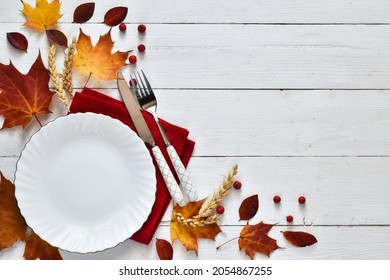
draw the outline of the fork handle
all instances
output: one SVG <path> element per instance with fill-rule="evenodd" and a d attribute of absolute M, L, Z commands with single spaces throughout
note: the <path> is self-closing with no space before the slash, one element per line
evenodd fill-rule
<path fill-rule="evenodd" d="M 159 147 L 157 145 L 151 148 L 155 159 L 163 178 L 165 183 L 174 202 L 178 203 L 180 205 L 183 201 L 183 194 L 178 185 L 175 178 L 166 161 Z"/>
<path fill-rule="evenodd" d="M 187 197 L 189 201 L 196 201 L 198 196 L 196 190 L 190 180 L 188 173 L 181 160 L 175 148 L 171 145 L 167 146 L 167 151 L 173 165 L 178 176 L 180 180 L 180 185 L 184 193 Z"/>

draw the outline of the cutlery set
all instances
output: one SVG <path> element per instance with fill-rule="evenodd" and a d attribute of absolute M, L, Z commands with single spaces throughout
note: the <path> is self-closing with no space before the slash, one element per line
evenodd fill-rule
<path fill-rule="evenodd" d="M 190 180 L 188 173 L 181 160 L 176 150 L 172 145 L 166 133 L 157 116 L 157 99 L 150 84 L 143 71 L 134 74 L 130 76 L 130 87 L 120 71 L 116 72 L 118 77 L 117 81 L 119 92 L 133 122 L 139 137 L 147 144 L 151 146 L 152 153 L 155 159 L 161 174 L 174 202 L 182 206 L 188 201 L 196 201 L 197 197 L 197 192 Z M 180 183 L 178 184 L 172 171 L 169 167 L 168 163 L 160 149 L 157 145 L 151 132 L 140 110 L 142 110 L 152 115 L 158 127 L 165 144 L 169 158 L 179 179 Z"/>

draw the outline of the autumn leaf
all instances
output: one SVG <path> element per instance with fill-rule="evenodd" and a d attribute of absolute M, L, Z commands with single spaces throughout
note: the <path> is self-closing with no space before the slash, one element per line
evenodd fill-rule
<path fill-rule="evenodd" d="M 7 39 L 10 44 L 15 48 L 19 50 L 27 52 L 28 45 L 28 41 L 26 37 L 22 34 L 18 32 L 11 32 L 7 33 Z"/>
<path fill-rule="evenodd" d="M 276 240 L 268 236 L 268 232 L 271 230 L 274 225 L 272 224 L 267 224 L 260 222 L 259 224 L 253 225 L 246 224 L 242 230 L 238 242 L 239 248 L 240 250 L 244 249 L 246 254 L 252 259 L 254 259 L 255 252 L 263 254 L 269 257 L 272 252 L 279 248 L 280 248 L 277 244 Z"/>
<path fill-rule="evenodd" d="M 93 2 L 90 2 L 79 5 L 78 8 L 77 6 L 73 14 L 73 22 L 76 23 L 84 23 L 91 19 L 94 13 L 95 7 L 95 3 Z"/>
<path fill-rule="evenodd" d="M 27 260 L 34 260 L 38 259 L 43 260 L 62 260 L 62 258 L 57 248 L 52 246 L 48 243 L 40 238 L 37 234 L 33 233 L 26 237 L 25 239 L 26 245 L 23 257 Z"/>
<path fill-rule="evenodd" d="M 62 32 L 58 30 L 54 29 L 48 29 L 47 31 L 46 29 L 46 34 L 51 45 L 52 44 L 56 44 L 60 46 L 67 47 L 68 43 L 68 41 L 66 35 Z"/>
<path fill-rule="evenodd" d="M 172 260 L 173 258 L 173 248 L 171 244 L 166 240 L 162 239 L 157 239 L 156 242 L 156 248 L 158 255 L 161 260 Z"/>
<path fill-rule="evenodd" d="M 208 239 L 215 240 L 216 235 L 221 232 L 220 227 L 215 223 L 192 227 L 179 222 L 173 214 L 172 215 L 172 220 L 170 225 L 171 239 L 172 244 L 178 239 L 188 251 L 195 251 L 196 255 L 198 254 L 198 245 L 197 238 L 204 238 Z M 188 203 L 186 206 L 182 207 L 178 205 L 175 206 L 172 213 L 179 213 L 183 216 L 184 219 L 188 219 L 193 217 L 197 215 L 204 201 L 202 200 L 197 201 Z"/>
<path fill-rule="evenodd" d="M 120 6 L 121 7 L 116 7 L 112 8 L 108 11 L 106 13 L 104 17 L 104 23 L 110 26 L 115 26 L 123 22 L 126 17 L 128 12 L 128 9 L 129 8 Z"/>
<path fill-rule="evenodd" d="M 111 29 L 106 34 L 101 36 L 95 46 L 92 46 L 91 37 L 87 35 L 80 29 L 80 34 L 77 42 L 76 49 L 77 51 L 74 58 L 74 63 L 73 65 L 74 69 L 78 71 L 80 75 L 87 76 L 92 76 L 96 81 L 105 80 L 113 80 L 117 78 L 116 71 L 120 68 L 126 65 L 126 60 L 130 51 L 122 52 L 118 51 L 114 53 L 111 53 L 114 43 L 111 37 Z"/>
<path fill-rule="evenodd" d="M 17 202 L 15 196 L 15 188 L 11 181 L 6 179 L 0 171 L 0 238 L 0 251 L 11 246 L 18 241 L 24 239 L 26 232 L 26 223 L 17 205 Z"/>
<path fill-rule="evenodd" d="M 58 0 L 54 0 L 50 3 L 46 0 L 36 0 L 36 8 L 33 7 L 29 4 L 22 0 L 23 7 L 22 14 L 26 17 L 26 22 L 24 25 L 39 32 L 43 31 L 49 27 L 54 26 L 57 22 L 62 16 L 60 13 L 60 8 L 61 4 Z"/>
<path fill-rule="evenodd" d="M 246 199 L 243 200 L 239 208 L 239 214 L 240 220 L 248 220 L 254 217 L 256 214 L 258 210 L 259 206 L 259 201 L 258 196 L 257 194 L 246 198 Z"/>
<path fill-rule="evenodd" d="M 20 73 L 10 61 L 9 65 L 0 64 L 0 115 L 4 115 L 4 123 L 2 129 L 9 128 L 20 125 L 24 127 L 28 124 L 33 117 L 36 117 L 42 114 L 50 113 L 49 107 L 54 93 L 49 90 L 49 74 L 42 61 L 40 53 L 27 74 Z"/>
<path fill-rule="evenodd" d="M 311 234 L 306 232 L 298 231 L 283 231 L 282 233 L 286 240 L 291 244 L 298 247 L 303 247 L 310 246 L 316 243 L 317 243 L 317 239 Z"/>

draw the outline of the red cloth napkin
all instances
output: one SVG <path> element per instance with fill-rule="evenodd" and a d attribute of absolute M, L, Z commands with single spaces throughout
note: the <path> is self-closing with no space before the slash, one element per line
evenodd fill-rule
<path fill-rule="evenodd" d="M 135 129 L 125 105 L 120 101 L 98 92 L 91 89 L 86 88 L 81 92 L 76 92 L 70 108 L 70 113 L 87 112 L 100 113 L 111 117 L 121 121 L 135 131 Z M 171 200 L 171 197 L 156 164 L 153 158 L 153 162 L 156 168 L 157 187 L 156 194 L 156 199 L 152 208 L 150 215 L 141 228 L 130 238 L 141 243 L 148 244 L 151 240 Z M 165 129 L 168 136 L 179 155 L 184 165 L 188 164 L 194 148 L 195 143 L 187 138 L 190 131 L 165 121 L 161 119 L 161 123 Z M 148 113 L 142 112 L 147 123 L 155 139 L 156 143 L 160 148 L 172 170 L 174 170 L 169 160 L 169 157 L 166 151 L 164 142 L 153 118 Z"/>

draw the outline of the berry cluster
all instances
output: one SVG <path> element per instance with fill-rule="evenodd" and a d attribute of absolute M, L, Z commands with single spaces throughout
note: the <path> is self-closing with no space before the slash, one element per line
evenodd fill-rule
<path fill-rule="evenodd" d="M 142 34 L 146 32 L 146 25 L 143 24 L 139 24 L 137 28 L 138 32 Z M 137 56 L 135 55 L 130 55 L 128 59 L 130 64 L 136 64 L 137 62 Z M 137 48 L 140 53 L 141 53 L 145 52 L 146 48 L 146 47 L 143 43 L 139 44 Z M 119 30 L 122 32 L 125 32 L 127 28 L 126 24 L 125 23 L 121 23 L 119 26 Z"/>
<path fill-rule="evenodd" d="M 233 184 L 233 188 L 237 190 L 241 189 L 242 185 L 243 184 L 239 181 L 235 181 Z M 223 214 L 225 210 L 224 206 L 220 205 L 219 204 L 216 208 L 216 212 L 219 214 Z M 278 204 L 281 203 L 281 196 L 277 195 L 276 194 L 273 198 L 274 203 Z M 306 200 L 305 196 L 299 196 L 298 199 L 299 204 L 305 204 L 306 202 Z M 286 221 L 290 223 L 293 222 L 294 218 L 292 215 L 288 215 L 287 217 L 286 215 Z"/>
<path fill-rule="evenodd" d="M 273 198 L 274 203 L 278 203 L 277 204 L 281 202 L 281 197 L 279 195 L 275 195 Z M 305 204 L 306 202 L 306 198 L 304 196 L 300 196 L 298 199 L 299 204 Z M 287 222 L 292 223 L 294 219 L 292 215 L 290 215 L 286 216 L 286 218 Z"/>

